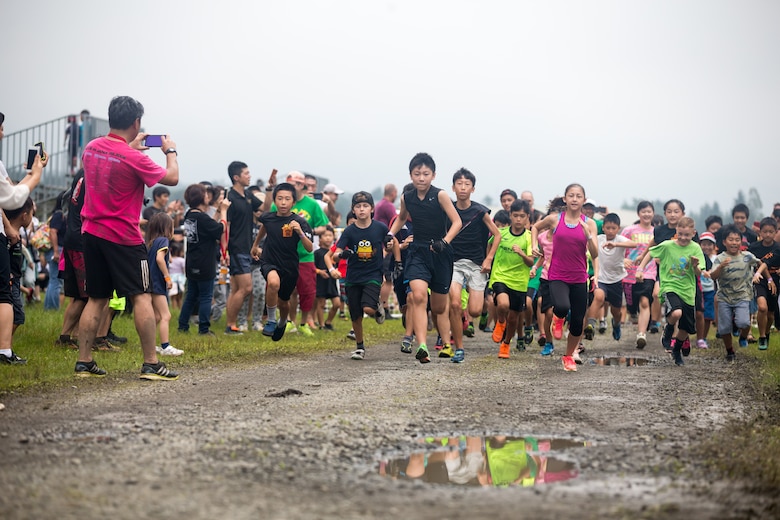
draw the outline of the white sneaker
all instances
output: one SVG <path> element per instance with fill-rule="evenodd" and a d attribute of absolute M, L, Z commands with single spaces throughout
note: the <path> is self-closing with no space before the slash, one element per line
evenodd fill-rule
<path fill-rule="evenodd" d="M 247 332 L 248 330 L 248 325 L 246 324 L 242 324 L 244 325 L 239 325 L 238 330 L 242 332 Z"/>
<path fill-rule="evenodd" d="M 579 365 L 583 364 L 583 363 L 578 351 L 574 350 L 576 351 L 572 354 L 572 358 L 574 359 L 575 363 Z"/>
<path fill-rule="evenodd" d="M 255 331 L 262 331 L 263 327 L 263 326 L 262 322 L 257 321 L 253 323 L 252 330 Z"/>
<path fill-rule="evenodd" d="M 185 352 L 170 345 L 167 348 L 163 349 L 159 346 L 156 346 L 156 350 L 158 354 L 165 356 L 179 356 Z"/>

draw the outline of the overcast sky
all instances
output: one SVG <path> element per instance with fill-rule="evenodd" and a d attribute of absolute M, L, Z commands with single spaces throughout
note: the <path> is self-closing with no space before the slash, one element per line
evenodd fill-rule
<path fill-rule="evenodd" d="M 146 106 L 143 126 L 152 133 L 169 133 L 178 144 L 182 185 L 205 179 L 227 179 L 226 166 L 233 159 L 247 162 L 254 178 L 265 178 L 273 167 L 283 174 L 295 168 L 324 176 L 350 192 L 408 180 L 408 162 L 416 152 L 428 151 L 438 163 L 436 185 L 450 189 L 453 171 L 465 166 L 477 175 L 477 200 L 507 188 L 533 190 L 539 207 L 571 182 L 580 182 L 599 204 L 616 207 L 635 198 L 680 198 L 693 209 L 713 200 L 729 208 L 739 188 L 757 187 L 767 213 L 780 195 L 780 2 L 774 1 L 433 1 L 137 1 L 131 2 L 1 0 L 2 35 L 0 110 L 6 114 L 6 134 L 86 108 L 104 118 L 113 95 L 132 95 Z M 163 164 L 162 154 L 154 149 L 151 156 Z"/>

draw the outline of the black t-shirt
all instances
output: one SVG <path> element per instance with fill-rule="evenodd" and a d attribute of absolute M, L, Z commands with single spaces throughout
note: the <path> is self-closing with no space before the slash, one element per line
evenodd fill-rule
<path fill-rule="evenodd" d="M 163 211 L 163 209 L 158 208 L 155 206 L 148 206 L 143 209 L 142 214 L 142 218 L 147 221 L 151 219 L 155 214 L 164 212 Z"/>
<path fill-rule="evenodd" d="M 286 216 L 280 216 L 275 212 L 266 212 L 258 219 L 260 224 L 265 227 L 266 234 L 265 239 L 265 246 L 262 252 L 261 259 L 263 263 L 274 265 L 278 270 L 286 272 L 294 272 L 298 270 L 299 260 L 297 249 L 298 244 L 301 239 L 297 232 L 288 233 L 289 236 L 285 236 L 284 227 L 294 220 L 298 221 L 305 236 L 311 240 L 313 235 L 312 230 L 305 218 L 293 213 Z"/>
<path fill-rule="evenodd" d="M 61 243 L 65 249 L 73 251 L 84 251 L 84 244 L 81 227 L 82 227 L 81 211 L 84 203 L 85 189 L 83 170 L 74 179 L 71 186 L 71 192 L 67 217 L 67 222 L 64 239 Z"/>
<path fill-rule="evenodd" d="M 748 246 L 748 251 L 752 253 L 763 262 L 767 264 L 767 268 L 775 281 L 780 280 L 780 246 L 775 242 L 769 246 L 765 246 L 761 241 L 757 241 Z M 767 278 L 763 277 L 760 284 L 767 287 Z"/>
<path fill-rule="evenodd" d="M 389 230 L 384 223 L 372 220 L 368 228 L 360 228 L 354 223 L 346 228 L 337 242 L 337 247 L 341 249 L 348 248 L 354 252 L 347 260 L 347 266 L 346 285 L 372 283 L 381 284 L 382 278 L 383 240 Z"/>
<path fill-rule="evenodd" d="M 472 261 L 477 265 L 481 265 L 486 256 L 486 248 L 487 242 L 490 236 L 490 232 L 484 222 L 483 218 L 485 214 L 490 214 L 490 209 L 476 202 L 472 201 L 468 209 L 461 210 L 455 205 L 456 210 L 460 216 L 463 226 L 458 234 L 451 243 L 454 253 L 453 260 L 468 259 Z"/>
<path fill-rule="evenodd" d="M 57 235 L 58 247 L 63 247 L 63 244 L 66 233 L 66 221 L 65 216 L 62 210 L 56 210 L 52 215 L 49 221 L 49 226 L 50 230 L 56 230 Z"/>
<path fill-rule="evenodd" d="M 183 228 L 187 243 L 187 249 L 185 265 L 186 276 L 191 279 L 200 281 L 213 279 L 216 275 L 219 243 L 219 239 L 224 231 L 222 224 L 206 214 L 196 209 L 191 209 L 186 213 L 183 223 Z"/>
<path fill-rule="evenodd" d="M 657 245 L 665 241 L 675 239 L 676 235 L 676 228 L 670 228 L 667 224 L 663 224 L 655 227 L 653 233 L 653 238 L 656 245 Z M 698 232 L 695 232 L 692 240 L 698 243 L 699 239 Z"/>
<path fill-rule="evenodd" d="M 23 257 L 22 248 L 22 241 L 20 240 L 13 245 L 9 246 L 8 250 L 10 259 L 10 280 L 15 281 L 21 280 L 22 274 Z"/>
<path fill-rule="evenodd" d="M 227 213 L 227 220 L 230 224 L 229 229 L 228 253 L 232 254 L 249 254 L 252 246 L 252 241 L 253 213 L 262 206 L 262 202 L 247 190 L 243 196 L 231 188 L 228 194 L 228 198 L 231 203 Z"/>
<path fill-rule="evenodd" d="M 437 240 L 441 239 L 446 235 L 449 224 L 449 220 L 441 206 L 438 199 L 438 194 L 442 190 L 434 186 L 430 186 L 428 191 L 425 195 L 422 200 L 418 196 L 416 189 L 409 190 L 403 194 L 405 207 L 415 224 L 414 243 L 429 243 L 433 240 Z"/>
<path fill-rule="evenodd" d="M 316 286 L 317 294 L 325 294 L 331 292 L 337 292 L 337 280 L 329 276 L 325 279 L 317 273 L 316 282 Z M 314 260 L 315 268 L 319 270 L 323 270 L 327 271 L 327 267 L 324 259 L 329 250 L 321 247 L 314 251 Z"/>
<path fill-rule="evenodd" d="M 751 228 L 746 228 L 744 232 L 740 232 L 742 237 L 742 243 L 741 250 L 743 251 L 748 250 L 750 245 L 758 241 L 758 236 Z M 716 244 L 720 253 L 726 250 L 724 242 L 725 237 L 723 234 L 725 226 L 714 233 L 716 240 Z"/>

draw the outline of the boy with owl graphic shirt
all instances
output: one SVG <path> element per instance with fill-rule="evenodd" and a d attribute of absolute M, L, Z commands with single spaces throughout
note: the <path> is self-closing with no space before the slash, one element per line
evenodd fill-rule
<path fill-rule="evenodd" d="M 350 357 L 355 360 L 364 360 L 365 351 L 362 321 L 364 313 L 374 317 L 378 324 L 384 323 L 385 318 L 380 301 L 380 291 L 382 280 L 383 241 L 388 232 L 387 225 L 373 219 L 374 200 L 371 194 L 362 190 L 352 196 L 352 210 L 357 220 L 344 230 L 336 245 L 336 249 L 326 254 L 325 261 L 330 277 L 339 278 L 341 273 L 333 266 L 341 259 L 347 260 L 347 271 L 345 283 L 348 305 L 357 347 Z"/>

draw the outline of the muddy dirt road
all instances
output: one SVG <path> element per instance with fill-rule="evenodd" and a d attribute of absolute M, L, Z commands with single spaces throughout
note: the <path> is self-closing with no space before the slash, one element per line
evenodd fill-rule
<path fill-rule="evenodd" d="M 728 366 L 719 351 L 693 351 L 685 367 L 676 367 L 663 353 L 655 335 L 643 353 L 632 348 L 632 329 L 627 327 L 620 346 L 608 334 L 586 344 L 585 364 L 575 374 L 562 371 L 559 350 L 553 358 L 541 358 L 537 344 L 505 361 L 496 358 L 497 348 L 483 332 L 467 342 L 467 361 L 460 365 L 438 358 L 422 366 L 394 344 L 370 347 L 364 362 L 349 360 L 350 342 L 338 338 L 331 353 L 236 368 L 185 369 L 179 382 L 150 383 L 123 376 L 99 380 L 74 380 L 73 386 L 56 392 L 3 396 L 6 409 L 0 413 L 0 515 L 1 519 L 124 518 L 252 519 L 261 518 L 678 518 L 682 519 L 766 517 L 778 509 L 777 497 L 749 495 L 738 491 L 737 483 L 712 479 L 689 450 L 732 419 L 748 419 L 758 411 L 748 372 L 756 368 L 743 358 Z M 422 481 L 379 476 L 379 460 L 409 456 L 426 436 L 460 436 L 505 435 L 574 439 L 592 445 L 561 450 L 558 456 L 577 465 L 578 477 L 562 482 L 510 488 L 428 484 Z M 590 363 L 595 357 L 620 353 L 651 358 L 647 366 L 601 366 Z"/>

